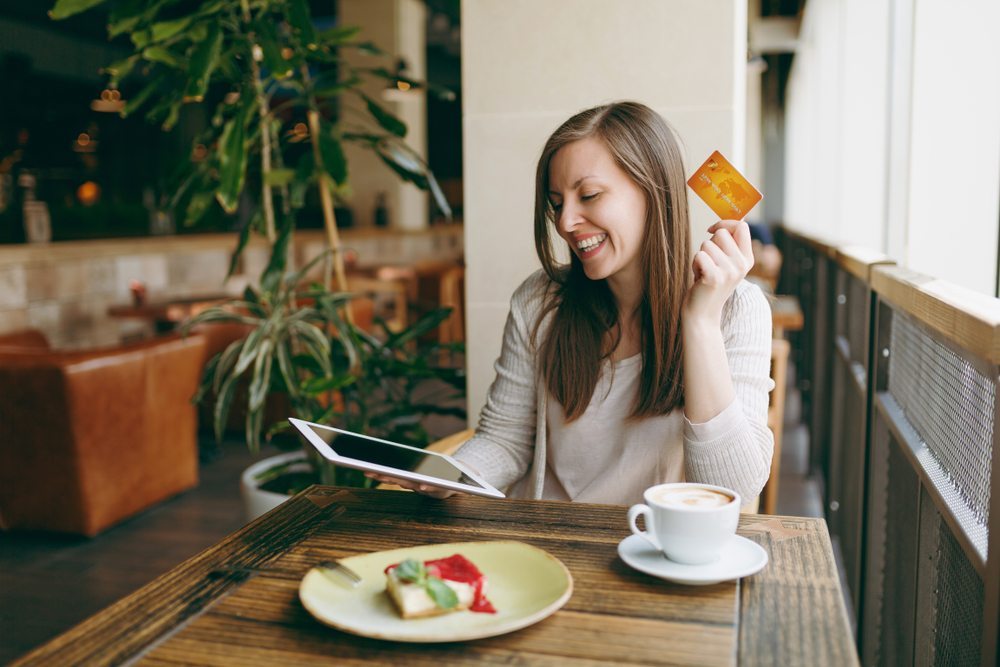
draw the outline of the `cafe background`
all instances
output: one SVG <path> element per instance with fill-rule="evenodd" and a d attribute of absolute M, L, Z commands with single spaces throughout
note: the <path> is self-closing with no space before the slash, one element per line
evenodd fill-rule
<path fill-rule="evenodd" d="M 815 1 L 804 12 L 797 1 L 692 3 L 654 1 L 619 7 L 614 3 L 470 3 L 459 16 L 456 3 L 311 3 L 319 22 L 366 25 L 365 36 L 403 59 L 409 73 L 454 89 L 459 97 L 452 103 L 416 92 L 386 103 L 409 124 L 411 144 L 422 147 L 464 224 L 441 242 L 467 260 L 469 412 L 476 415 L 488 386 L 510 293 L 535 264 L 531 235 L 532 166 L 544 137 L 571 112 L 603 100 L 639 98 L 665 115 L 679 131 L 691 165 L 719 148 L 766 194 L 754 219 L 885 252 L 908 266 L 993 296 L 997 287 L 997 87 L 988 65 L 997 61 L 996 45 L 986 32 L 996 3 Z M 231 229 L 246 221 L 214 211 L 194 230 L 160 212 L 178 160 L 190 159 L 190 141 L 205 120 L 202 108 L 190 104 L 174 132 L 164 134 L 138 117 L 98 112 L 104 82 L 98 70 L 127 51 L 127 44 L 107 43 L 101 14 L 82 14 L 63 23 L 50 22 L 38 6 L 5 2 L 0 167 L 0 285 L 3 330 L 40 325 L 61 345 L 83 346 L 110 342 L 127 323 L 107 321 L 106 306 L 128 297 L 127 281 L 137 277 L 162 294 L 218 290 L 224 276 L 228 239 L 176 253 L 155 246 L 95 245 L 64 251 L 59 241 L 169 233 L 172 242 L 191 233 Z M 395 248 L 406 256 L 434 215 L 425 194 L 393 177 L 372 155 L 351 155 L 353 199 L 344 212 L 357 230 L 372 230 L 379 193 L 383 193 Z M 32 196 L 47 207 L 53 246 L 25 246 L 24 197 Z M 711 220 L 706 207 L 692 205 L 696 239 Z M 319 228 L 318 202 L 299 224 Z M 260 255 L 246 270 L 247 279 L 259 273 Z M 14 181 L 27 171 L 34 188 Z"/>
<path fill-rule="evenodd" d="M 350 154 L 352 195 L 337 211 L 345 244 L 365 267 L 462 260 L 465 268 L 464 299 L 468 416 L 473 424 L 486 396 L 512 291 L 536 266 L 532 236 L 533 168 L 547 134 L 574 111 L 605 101 L 637 98 L 663 114 L 680 134 L 689 172 L 714 149 L 726 155 L 766 196 L 750 218 L 836 246 L 868 248 L 916 271 L 994 298 L 1000 289 L 1000 83 L 995 74 L 1000 48 L 993 32 L 1000 18 L 1000 5 L 993 1 L 899 0 L 631 0 L 465 0 L 310 0 L 317 26 L 360 25 L 363 35 L 388 52 L 401 73 L 455 90 L 455 101 L 381 86 L 370 92 L 408 124 L 408 142 L 426 156 L 456 215 L 447 221 L 423 191 L 400 181 L 370 154 Z M 211 292 L 237 293 L 259 276 L 269 255 L 265 243 L 251 243 L 234 278 L 223 282 L 237 231 L 251 213 L 244 207 L 233 217 L 216 210 L 192 228 L 164 209 L 177 163 L 198 158 L 190 143 L 207 119 L 198 104 L 186 107 L 176 128 L 167 134 L 137 116 L 121 119 L 99 69 L 129 52 L 126 35 L 108 42 L 102 12 L 89 12 L 57 24 L 35 3 L 2 2 L 0 14 L 0 333 L 38 327 L 57 347 L 85 349 L 151 334 L 148 323 L 109 318 L 108 308 L 132 299 L 131 281 L 141 281 L 150 298 L 179 298 Z M 299 222 L 298 258 L 323 245 L 319 202 L 308 202 Z M 698 243 L 713 220 L 706 206 L 691 198 L 692 226 Z M 801 507 L 801 513 L 822 513 L 817 489 Z"/>

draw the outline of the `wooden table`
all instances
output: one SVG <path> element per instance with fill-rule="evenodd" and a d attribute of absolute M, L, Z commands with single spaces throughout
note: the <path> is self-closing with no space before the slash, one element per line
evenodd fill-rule
<path fill-rule="evenodd" d="M 702 587 L 679 586 L 633 571 L 618 558 L 615 546 L 627 533 L 624 507 L 535 501 L 500 501 L 464 496 L 438 501 L 402 491 L 363 490 L 316 486 L 304 491 L 280 507 L 29 654 L 15 664 L 116 664 L 127 660 L 146 665 L 304 664 L 488 664 L 589 665 L 623 663 L 703 665 L 857 665 L 857 661 L 826 526 L 820 519 L 743 515 L 739 532 L 767 548 L 771 562 L 761 573 L 743 580 Z M 297 599 L 300 574 L 323 559 L 418 544 L 514 538 L 545 549 L 563 561 L 574 576 L 574 594 L 562 611 L 535 625 L 503 636 L 462 643 L 406 644 L 360 638 L 333 630 L 312 619 Z M 212 575 L 213 570 L 224 565 L 282 568 L 282 573 Z"/>
<path fill-rule="evenodd" d="M 197 314 L 210 307 L 217 305 L 235 297 L 229 294 L 213 294 L 178 298 L 160 301 L 149 301 L 141 303 L 113 305 L 108 308 L 108 316 L 122 318 L 141 319 L 152 323 L 157 333 L 164 333 L 174 329 L 187 318 Z"/>

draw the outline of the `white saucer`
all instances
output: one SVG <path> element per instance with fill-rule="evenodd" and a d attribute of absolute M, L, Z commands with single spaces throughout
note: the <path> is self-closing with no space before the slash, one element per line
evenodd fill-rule
<path fill-rule="evenodd" d="M 685 565 L 670 560 L 643 538 L 633 534 L 622 540 L 618 546 L 618 554 L 626 564 L 644 573 L 678 583 L 689 585 L 707 585 L 740 578 L 751 575 L 761 570 L 768 562 L 768 554 L 760 545 L 746 538 L 734 534 L 731 544 L 726 547 L 718 561 L 702 565 Z"/>

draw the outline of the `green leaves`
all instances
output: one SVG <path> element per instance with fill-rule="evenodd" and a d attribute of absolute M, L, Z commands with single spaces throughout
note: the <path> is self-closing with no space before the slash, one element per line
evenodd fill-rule
<path fill-rule="evenodd" d="M 309 393 L 317 394 L 322 393 L 339 390 L 355 382 L 356 378 L 350 374 L 343 375 L 326 378 L 321 377 L 310 380 L 303 385 L 303 390 Z"/>
<path fill-rule="evenodd" d="M 400 333 L 392 335 L 386 342 L 386 347 L 393 348 L 401 347 L 413 341 L 436 328 L 451 314 L 452 308 L 438 308 L 428 313 L 410 327 Z"/>
<path fill-rule="evenodd" d="M 437 346 L 417 347 L 418 337 L 438 324 L 448 311 L 444 308 L 421 317 L 411 329 L 381 338 L 344 321 L 341 310 L 351 295 L 327 290 L 318 283 L 303 291 L 298 287 L 313 268 L 330 254 L 322 253 L 296 271 L 284 275 L 291 225 L 284 224 L 259 290 L 248 287 L 243 296 L 222 307 L 205 310 L 184 327 L 220 321 L 248 324 L 246 337 L 232 344 L 206 369 L 199 394 L 214 401 L 216 429 L 220 437 L 233 404 L 239 400 L 247 412 L 247 443 L 256 452 L 263 433 L 275 430 L 264 422 L 264 407 L 268 393 L 286 392 L 296 416 L 312 421 L 327 422 L 416 445 L 426 444 L 429 438 L 420 421 L 425 414 L 447 414 L 463 418 L 464 409 L 440 402 L 465 395 L 461 371 L 435 366 Z M 440 380 L 447 390 L 428 393 L 422 383 L 428 379 Z M 438 595 L 447 605 L 447 592 L 442 589 L 428 595 Z M 413 399 L 415 389 L 420 388 L 420 400 Z M 331 400 L 331 392 L 337 392 L 339 399 Z"/>
<path fill-rule="evenodd" d="M 255 109 L 255 99 L 248 96 L 243 100 L 241 109 L 231 118 L 226 123 L 219 139 L 218 159 L 219 165 L 219 185 L 216 192 L 216 199 L 227 213 L 234 213 L 238 206 L 239 197 L 244 185 L 249 153 L 246 143 L 246 122 Z"/>
<path fill-rule="evenodd" d="M 54 20 L 61 20 L 82 12 L 99 5 L 103 4 L 107 0 L 57 0 L 56 4 L 49 12 L 49 16 Z"/>
<path fill-rule="evenodd" d="M 361 26 L 339 26 L 325 30 L 319 34 L 322 42 L 332 45 L 339 45 L 346 42 L 358 34 L 361 30 Z"/>
<path fill-rule="evenodd" d="M 312 153 L 305 153 L 300 158 L 295 171 L 295 176 L 289 190 L 290 203 L 293 208 L 297 209 L 302 207 L 305 202 L 305 195 L 307 189 L 314 179 L 315 166 Z"/>
<path fill-rule="evenodd" d="M 103 71 L 110 75 L 109 84 L 111 88 L 118 88 L 120 81 L 129 75 L 136 65 L 140 60 L 140 56 L 137 54 L 115 62 L 105 67 Z"/>
<path fill-rule="evenodd" d="M 276 78 L 283 78 L 289 76 L 292 72 L 292 63 L 284 58 L 281 52 L 278 37 L 272 23 L 266 20 L 261 20 L 254 23 L 254 28 L 257 39 L 262 51 L 264 65 Z"/>
<path fill-rule="evenodd" d="M 194 48 L 187 73 L 188 81 L 184 95 L 184 101 L 194 101 L 199 102 L 203 99 L 208 87 L 212 72 L 218 63 L 220 53 L 222 49 L 223 35 L 219 25 L 213 23 L 208 29 L 208 34 L 204 40 Z"/>
<path fill-rule="evenodd" d="M 248 155 L 245 144 L 245 128 L 242 115 L 238 115 L 227 122 L 220 138 L 219 149 L 220 184 L 216 192 L 216 199 L 227 213 L 234 213 L 238 205 L 238 198 L 244 184 Z"/>
<path fill-rule="evenodd" d="M 149 99 L 153 93 L 158 91 L 163 83 L 167 80 L 166 74 L 162 73 L 147 84 L 142 90 L 127 101 L 121 112 L 122 117 L 126 117 L 142 106 Z"/>
<path fill-rule="evenodd" d="M 339 186 L 347 181 L 347 164 L 340 140 L 334 135 L 331 127 L 319 133 L 319 147 L 324 171 L 329 174 Z"/>
<path fill-rule="evenodd" d="M 137 16 L 131 16 L 108 25 L 108 34 L 111 39 L 125 33 L 133 30 L 140 20 L 141 17 Z"/>
<path fill-rule="evenodd" d="M 454 91 L 442 86 L 426 81 L 419 81 L 408 77 L 402 76 L 395 72 L 390 71 L 384 67 L 376 67 L 372 68 L 363 68 L 359 70 L 381 78 L 394 85 L 400 80 L 410 85 L 412 89 L 423 89 L 430 93 L 439 99 L 450 102 L 457 100 Z M 366 51 L 367 43 L 359 43 L 352 45 L 363 52 Z"/>
<path fill-rule="evenodd" d="M 428 574 L 424 564 L 414 559 L 406 559 L 396 566 L 395 571 L 398 578 L 404 582 L 422 586 L 437 606 L 443 609 L 451 609 L 458 605 L 459 600 L 454 590 L 438 577 Z"/>
<path fill-rule="evenodd" d="M 422 563 L 414 559 L 406 559 L 399 564 L 396 569 L 396 575 L 402 581 L 408 583 L 420 583 L 426 576 L 426 572 Z"/>
<path fill-rule="evenodd" d="M 180 68 L 184 67 L 184 61 L 166 47 L 160 46 L 152 46 L 146 48 L 142 53 L 143 57 L 152 62 L 158 62 L 174 68 Z"/>
<path fill-rule="evenodd" d="M 184 221 L 184 226 L 191 226 L 198 222 L 208 211 L 215 198 L 214 192 L 209 191 L 204 191 L 193 194 L 188 204 Z"/>
<path fill-rule="evenodd" d="M 367 109 L 376 120 L 380 126 L 394 135 L 402 138 L 406 135 L 407 129 L 404 123 L 381 107 L 370 97 L 362 93 L 361 96 L 366 103 Z"/>
<path fill-rule="evenodd" d="M 282 283 L 282 276 L 287 265 L 288 249 L 291 238 L 292 228 L 291 224 L 284 224 L 274 244 L 268 264 L 261 277 L 261 289 L 268 294 L 275 294 L 280 291 Z"/>
<path fill-rule="evenodd" d="M 210 122 L 194 141 L 196 148 L 171 186 L 171 205 L 188 226 L 215 215 L 214 199 L 229 214 L 236 212 L 242 200 L 250 203 L 252 218 L 240 231 L 229 265 L 230 274 L 239 266 L 240 255 L 264 221 L 262 198 L 245 192 L 248 183 L 283 189 L 276 200 L 292 210 L 280 220 L 281 230 L 259 286 L 223 308 L 200 313 L 195 323 L 231 322 L 247 325 L 247 336 L 230 346 L 208 366 L 199 394 L 214 398 L 215 427 L 220 436 L 233 404 L 242 403 L 246 411 L 247 441 L 255 449 L 265 429 L 263 407 L 270 392 L 287 392 L 295 414 L 339 420 L 347 426 L 427 443 L 418 418 L 437 409 L 432 398 L 414 402 L 410 392 L 422 379 L 441 376 L 418 351 L 418 338 L 437 323 L 425 319 L 410 331 L 374 333 L 358 329 L 346 317 L 345 306 L 352 296 L 319 288 L 298 292 L 310 266 L 288 275 L 289 244 L 295 225 L 294 210 L 305 205 L 308 187 L 330 188 L 339 196 L 346 191 L 351 174 L 342 142 L 355 141 L 378 154 L 400 177 L 430 190 L 443 211 L 447 206 L 425 162 L 402 142 L 407 125 L 376 97 L 361 92 L 372 79 L 398 77 L 384 67 L 368 69 L 349 66 L 338 49 L 349 48 L 389 59 L 374 43 L 359 41 L 359 28 L 351 26 L 316 31 L 307 0 L 202 0 L 193 3 L 170 0 L 54 0 L 51 18 L 62 19 L 96 7 L 106 7 L 110 37 L 129 36 L 134 52 L 106 67 L 112 88 L 123 82 L 136 84 L 122 111 L 124 116 L 140 111 L 166 130 L 177 125 L 183 104 L 220 100 L 204 112 Z M 319 114 L 315 153 L 301 132 L 285 134 L 272 131 L 272 126 L 305 122 L 304 109 Z M 342 125 L 340 100 L 350 93 L 365 101 L 355 124 Z M 260 46 L 261 68 L 254 68 L 254 46 Z M 331 402 L 331 392 L 338 392 L 344 401 Z M 276 168 L 265 167 L 265 154 Z M 264 151 L 265 136 L 272 144 Z"/>
<path fill-rule="evenodd" d="M 306 0 L 288 0 L 286 5 L 287 19 L 293 30 L 293 34 L 296 36 L 303 47 L 308 50 L 317 50 L 317 34 L 313 25 L 308 5 Z"/>
<path fill-rule="evenodd" d="M 450 609 L 456 607 L 459 601 L 457 595 L 453 589 L 448 586 L 445 582 L 437 577 L 429 576 L 425 585 L 425 589 L 431 598 L 441 609 Z"/>
<path fill-rule="evenodd" d="M 288 185 L 295 179 L 295 170 L 286 168 L 281 169 L 274 169 L 265 176 L 265 184 L 274 187 L 279 187 Z"/>
<path fill-rule="evenodd" d="M 338 77 L 339 71 L 334 70 L 319 74 L 311 81 L 312 95 L 319 99 L 335 96 L 358 87 L 362 82 L 361 78 L 351 74 L 342 80 Z"/>
<path fill-rule="evenodd" d="M 385 164 L 404 180 L 412 182 L 422 189 L 429 190 L 437 206 L 447 218 L 451 218 L 451 210 L 442 190 L 427 165 L 412 149 L 392 138 L 387 138 L 374 143 L 374 149 Z"/>
<path fill-rule="evenodd" d="M 245 337 L 231 344 L 207 366 L 198 395 L 214 400 L 214 424 L 217 438 L 221 436 L 236 398 L 245 396 L 244 409 L 246 413 L 246 440 L 251 451 L 258 450 L 265 427 L 264 420 L 265 406 L 268 395 L 275 392 L 287 393 L 295 414 L 313 417 L 326 409 L 321 402 L 304 392 L 303 385 L 310 381 L 335 379 L 340 382 L 351 382 L 350 376 L 342 372 L 334 374 L 331 337 L 341 338 L 340 329 L 317 307 L 296 302 L 296 286 L 302 275 L 297 272 L 282 277 L 291 225 L 285 224 L 269 263 L 267 280 L 262 280 L 260 292 L 248 287 L 241 298 L 233 300 L 223 306 L 207 309 L 185 324 L 185 332 L 201 324 L 224 321 L 248 324 Z M 324 292 L 324 302 L 343 301 L 345 297 Z M 322 256 L 302 268 L 307 271 Z M 315 287 L 309 293 L 317 293 L 322 288 Z"/>
<path fill-rule="evenodd" d="M 193 4 L 168 0 L 55 0 L 51 15 L 59 20 L 96 7 L 107 6 L 109 36 L 128 35 L 135 52 L 105 68 L 112 89 L 127 79 L 139 81 L 138 92 L 129 95 L 121 112 L 123 116 L 146 110 L 146 118 L 168 131 L 178 125 L 183 104 L 214 98 L 223 99 L 208 115 L 213 123 L 196 141 L 200 146 L 190 170 L 202 170 L 182 197 L 172 197 L 175 210 L 188 226 L 199 222 L 212 208 L 209 192 L 229 215 L 235 212 L 248 178 L 261 178 L 265 186 L 283 188 L 284 204 L 294 211 L 305 205 L 308 187 L 331 188 L 339 198 L 346 192 L 350 172 L 342 143 L 351 139 L 343 126 L 329 119 L 344 95 L 351 92 L 364 101 L 365 123 L 350 134 L 374 138 L 364 142 L 402 178 L 430 191 L 441 210 L 451 214 L 438 186 L 420 158 L 394 144 L 407 135 L 407 125 L 385 104 L 361 91 L 372 78 L 400 79 L 431 90 L 428 84 L 401 78 L 386 67 L 353 67 L 340 60 L 338 48 L 354 48 L 377 57 L 388 57 L 374 44 L 359 40 L 360 27 L 340 26 L 318 31 L 313 24 L 308 0 L 259 0 L 249 3 L 246 16 L 233 0 L 204 0 Z M 265 124 L 273 122 L 302 122 L 297 110 L 305 107 L 321 113 L 321 129 L 315 133 L 319 159 L 299 153 L 283 136 L 274 134 L 268 157 L 279 169 L 263 168 Z M 272 98 L 281 100 L 279 110 L 267 108 L 257 123 L 244 101 L 255 100 L 258 107 L 271 105 Z M 250 161 L 260 155 L 262 168 L 249 175 Z M 254 70 L 254 49 L 260 47 L 262 69 Z M 243 110 L 234 114 L 233 94 Z M 236 249 L 241 251 L 248 239 L 242 237 Z M 219 96 L 209 94 L 217 84 Z M 213 153 L 206 158 L 204 146 Z M 294 172 L 280 166 L 285 162 Z"/>
<path fill-rule="evenodd" d="M 227 280 L 234 275 L 239 266 L 239 260 L 241 255 L 249 240 L 252 225 L 248 221 L 247 224 L 243 225 L 240 231 L 236 247 L 233 252 L 230 259 L 230 264 L 226 276 Z"/>
<path fill-rule="evenodd" d="M 263 406 L 271 382 L 271 369 L 274 358 L 272 351 L 275 343 L 270 339 L 263 339 L 256 354 L 254 369 L 249 390 L 248 411 L 259 411 Z"/>
<path fill-rule="evenodd" d="M 176 19 L 154 23 L 150 29 L 150 43 L 158 43 L 173 38 L 190 26 L 194 19 L 193 15 Z"/>

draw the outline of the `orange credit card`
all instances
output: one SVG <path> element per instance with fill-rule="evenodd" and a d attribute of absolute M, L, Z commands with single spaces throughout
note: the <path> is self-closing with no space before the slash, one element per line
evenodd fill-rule
<path fill-rule="evenodd" d="M 715 213 L 721 219 L 741 220 L 762 199 L 762 195 L 719 151 L 715 151 L 687 182 L 694 191 Z"/>

